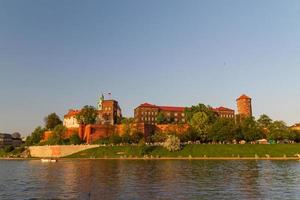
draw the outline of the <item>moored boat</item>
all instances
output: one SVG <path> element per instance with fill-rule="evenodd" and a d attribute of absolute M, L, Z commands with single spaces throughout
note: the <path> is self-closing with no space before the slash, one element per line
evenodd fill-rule
<path fill-rule="evenodd" d="M 57 159 L 49 158 L 51 159 L 41 159 L 41 162 L 47 163 L 52 162 L 57 162 Z"/>

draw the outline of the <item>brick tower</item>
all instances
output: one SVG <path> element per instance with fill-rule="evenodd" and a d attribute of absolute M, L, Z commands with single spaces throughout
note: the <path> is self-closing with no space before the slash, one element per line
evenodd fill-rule
<path fill-rule="evenodd" d="M 240 96 L 236 101 L 237 102 L 238 114 L 242 117 L 252 117 L 252 111 L 251 98 L 244 94 Z"/>

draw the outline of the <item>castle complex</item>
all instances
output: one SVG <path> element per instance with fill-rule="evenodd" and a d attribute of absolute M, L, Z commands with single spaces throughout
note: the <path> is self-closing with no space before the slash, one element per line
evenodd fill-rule
<path fill-rule="evenodd" d="M 63 123 L 66 128 L 67 126 L 67 137 L 75 131 L 79 134 L 80 138 L 88 143 L 91 143 L 100 138 L 109 136 L 112 134 L 117 134 L 122 135 L 124 131 L 124 125 L 120 124 L 122 117 L 121 108 L 116 100 L 105 100 L 103 95 L 99 98 L 97 111 L 98 115 L 96 124 L 92 125 L 81 125 L 77 122 L 76 117 L 80 112 L 80 110 L 75 110 L 71 109 L 64 117 Z M 176 131 L 183 132 L 188 129 L 189 126 L 186 121 L 185 111 L 189 107 L 159 106 L 148 103 L 143 103 L 134 109 L 134 123 L 130 126 L 134 131 L 142 133 L 146 136 L 150 135 L 156 131 Z M 252 111 L 251 98 L 243 94 L 236 101 L 239 114 L 235 115 L 235 110 L 221 106 L 216 108 L 211 108 L 219 117 L 223 118 L 236 119 L 237 115 L 239 119 L 242 117 L 252 117 Z M 44 139 L 47 139 L 51 133 L 48 132 Z"/>

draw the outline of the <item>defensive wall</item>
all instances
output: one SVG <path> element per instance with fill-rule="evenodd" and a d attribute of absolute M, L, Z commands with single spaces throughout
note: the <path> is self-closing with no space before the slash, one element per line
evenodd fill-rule
<path fill-rule="evenodd" d="M 136 132 L 143 133 L 145 138 L 147 138 L 156 132 L 160 132 L 168 134 L 172 133 L 181 134 L 186 134 L 190 126 L 187 124 L 164 124 L 154 125 L 142 123 L 131 123 L 133 124 L 107 125 L 82 125 L 78 128 L 71 128 L 67 129 L 66 134 L 65 132 L 64 138 L 69 138 L 73 134 L 77 132 L 80 138 L 87 143 L 91 144 L 98 139 L 103 138 L 110 136 L 114 134 L 121 136 L 128 131 L 132 133 Z M 43 140 L 48 140 L 52 133 L 51 131 L 45 131 Z"/>
<path fill-rule="evenodd" d="M 45 158 L 56 157 L 62 157 L 66 156 L 85 150 L 93 148 L 99 147 L 99 145 L 56 145 L 50 146 L 46 145 L 48 146 L 33 146 L 29 147 L 29 149 L 31 157 Z"/>

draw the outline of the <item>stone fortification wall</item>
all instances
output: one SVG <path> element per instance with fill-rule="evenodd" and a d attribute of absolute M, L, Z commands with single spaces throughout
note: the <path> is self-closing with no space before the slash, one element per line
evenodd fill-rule
<path fill-rule="evenodd" d="M 56 145 L 52 146 L 33 146 L 29 147 L 30 155 L 33 157 L 43 158 L 54 157 L 62 157 L 70 155 L 87 149 L 99 147 L 99 145 Z"/>

